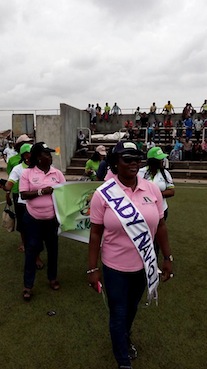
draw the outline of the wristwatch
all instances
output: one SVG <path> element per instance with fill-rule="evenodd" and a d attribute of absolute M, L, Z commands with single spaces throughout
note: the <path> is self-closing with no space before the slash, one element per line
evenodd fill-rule
<path fill-rule="evenodd" d="M 173 256 L 171 255 L 167 256 L 164 256 L 164 260 L 169 261 L 171 261 L 172 263 L 173 259 Z"/>

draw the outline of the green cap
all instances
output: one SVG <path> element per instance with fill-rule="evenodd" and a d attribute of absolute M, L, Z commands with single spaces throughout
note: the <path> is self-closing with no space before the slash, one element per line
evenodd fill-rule
<path fill-rule="evenodd" d="M 22 145 L 20 149 L 20 153 L 21 155 L 27 152 L 28 154 L 31 150 L 32 146 L 33 145 L 26 143 Z"/>
<path fill-rule="evenodd" d="M 163 152 L 161 148 L 159 147 L 154 147 L 150 149 L 147 154 L 147 158 L 149 159 L 153 158 L 159 160 L 161 160 L 167 157 L 168 155 L 164 153 Z"/>

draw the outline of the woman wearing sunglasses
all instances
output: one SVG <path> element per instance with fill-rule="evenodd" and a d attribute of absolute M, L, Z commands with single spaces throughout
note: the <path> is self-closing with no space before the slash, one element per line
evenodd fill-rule
<path fill-rule="evenodd" d="M 172 277 L 172 258 L 170 250 L 162 203 L 162 197 L 158 187 L 137 175 L 140 166 L 141 154 L 133 142 L 119 141 L 113 150 L 109 162 L 113 176 L 96 189 L 91 202 L 91 227 L 89 247 L 89 267 L 87 272 L 89 284 L 98 293 L 101 279 L 101 273 L 99 266 L 100 247 L 102 242 L 101 252 L 102 270 L 105 290 L 107 295 L 110 315 L 110 331 L 114 356 L 118 364 L 118 368 L 131 369 L 131 361 L 137 357 L 137 350 L 131 339 L 131 330 L 139 302 L 147 285 L 149 301 L 157 298 L 157 289 L 159 280 L 153 242 L 155 235 L 158 239 L 163 256 L 162 277 L 164 282 Z"/>

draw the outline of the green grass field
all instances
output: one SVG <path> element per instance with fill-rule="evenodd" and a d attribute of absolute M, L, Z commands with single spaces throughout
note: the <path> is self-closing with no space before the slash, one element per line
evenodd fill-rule
<path fill-rule="evenodd" d="M 58 291 L 49 290 L 45 269 L 37 272 L 33 298 L 30 303 L 25 303 L 22 298 L 22 287 L 24 255 L 18 252 L 19 236 L 16 232 L 8 233 L 1 227 L 0 234 L 0 258 L 1 262 L 0 277 L 0 369 L 112 369 L 117 367 L 111 349 L 111 344 L 108 329 L 108 313 L 101 296 L 97 294 L 87 286 L 86 274 L 87 264 L 87 245 L 60 237 L 59 250 L 59 278 L 62 288 Z M 206 245 L 207 231 L 207 187 L 198 185 L 190 186 L 177 184 L 175 197 L 169 200 L 169 217 L 167 222 L 174 259 L 174 268 L 175 278 L 166 283 L 160 284 L 159 291 L 159 306 L 144 307 L 144 297 L 136 318 L 133 331 L 133 339 L 139 350 L 139 358 L 133 362 L 133 369 L 206 369 L 207 355 L 206 345 L 207 331 L 207 319 L 206 315 L 207 297 L 207 249 Z M 56 310 L 56 315 L 51 317 L 46 314 L 51 310 Z M 4 192 L 0 191 L 0 201 L 4 200 Z M 43 251 L 43 258 L 46 263 L 46 253 Z M 4 205 L 0 204 L 1 213 Z"/>

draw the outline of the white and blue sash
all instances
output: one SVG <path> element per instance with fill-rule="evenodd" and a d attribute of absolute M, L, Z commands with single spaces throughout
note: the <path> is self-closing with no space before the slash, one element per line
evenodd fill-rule
<path fill-rule="evenodd" d="M 107 181 L 99 187 L 97 189 L 106 202 L 110 207 L 116 215 L 130 239 L 132 241 L 142 260 L 144 265 L 146 275 L 148 291 L 148 298 L 150 302 L 152 298 L 157 299 L 157 290 L 159 282 L 159 276 L 157 270 L 157 259 L 155 254 L 153 241 L 152 237 L 151 232 L 143 216 L 133 203 L 121 188 L 118 184 L 114 178 Z"/>

